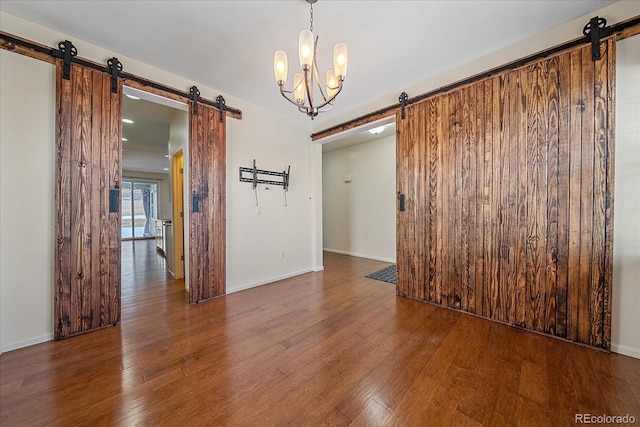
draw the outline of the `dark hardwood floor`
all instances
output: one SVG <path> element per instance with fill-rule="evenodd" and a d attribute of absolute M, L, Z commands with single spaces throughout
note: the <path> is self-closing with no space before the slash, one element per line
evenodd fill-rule
<path fill-rule="evenodd" d="M 325 272 L 311 273 L 241 292 L 191 307 L 182 281 L 171 280 L 164 270 L 164 260 L 154 253 L 151 242 L 123 242 L 122 324 L 62 341 L 44 343 L 0 355 L 0 425 L 5 426 L 48 425 L 229 425 L 233 426 L 328 425 L 573 425 L 576 412 L 597 415 L 631 415 L 640 420 L 640 360 L 596 351 L 416 301 L 395 297 L 395 286 L 363 277 L 387 263 L 325 253 Z"/>

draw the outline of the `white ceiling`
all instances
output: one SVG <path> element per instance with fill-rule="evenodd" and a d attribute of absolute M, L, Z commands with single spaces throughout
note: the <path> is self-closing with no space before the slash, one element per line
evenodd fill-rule
<path fill-rule="evenodd" d="M 168 106 L 144 99 L 134 100 L 124 96 L 123 101 L 123 118 L 134 120 L 134 124 L 122 123 L 123 150 L 122 168 L 126 171 L 149 172 L 163 174 L 168 174 L 169 161 L 168 154 L 168 143 L 170 136 L 170 127 L 171 117 L 176 110 Z M 137 91 L 126 88 L 125 93 L 140 95 Z"/>
<path fill-rule="evenodd" d="M 3 0 L 0 4 L 1 10 L 105 48 L 117 54 L 128 56 L 214 88 L 231 95 L 301 120 L 309 120 L 280 96 L 273 75 L 273 52 L 278 49 L 285 49 L 289 54 L 290 74 L 297 63 L 297 33 L 309 25 L 309 5 L 303 0 L 259 1 L 238 0 L 228 1 L 19 1 Z M 330 66 L 333 44 L 345 41 L 349 50 L 349 69 L 343 92 L 339 95 L 334 110 L 316 118 L 316 128 L 331 115 L 341 114 L 388 96 L 392 103 L 406 87 L 608 5 L 613 0 L 506 0 L 410 1 L 320 0 L 314 6 L 314 33 L 319 36 L 318 60 L 321 74 Z"/>
<path fill-rule="evenodd" d="M 396 132 L 395 115 L 393 115 L 382 119 L 359 126 L 323 139 L 317 142 L 322 143 L 322 152 L 325 153 L 349 147 L 356 145 L 371 142 L 383 138 L 394 136 Z M 368 131 L 375 128 L 383 130 L 379 133 L 373 134 Z"/>

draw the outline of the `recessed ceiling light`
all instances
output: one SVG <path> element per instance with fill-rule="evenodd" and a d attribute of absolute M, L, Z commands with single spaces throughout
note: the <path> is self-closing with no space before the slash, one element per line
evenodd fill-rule
<path fill-rule="evenodd" d="M 383 125 L 372 129 L 369 129 L 368 132 L 373 135 L 379 134 L 383 132 L 385 130 L 386 126 L 387 125 Z"/>
<path fill-rule="evenodd" d="M 133 124 L 134 122 L 133 120 L 125 118 L 124 119 L 123 117 L 122 122 L 129 124 Z"/>
<path fill-rule="evenodd" d="M 169 155 L 164 155 L 165 158 L 169 158 Z"/>
<path fill-rule="evenodd" d="M 141 98 L 134 95 L 129 94 L 125 94 L 125 96 L 133 100 L 140 100 Z"/>
<path fill-rule="evenodd" d="M 128 141 L 128 139 L 123 137 L 122 140 L 124 142 Z"/>
<path fill-rule="evenodd" d="M 170 170 L 168 168 L 164 168 L 165 172 L 166 171 Z"/>

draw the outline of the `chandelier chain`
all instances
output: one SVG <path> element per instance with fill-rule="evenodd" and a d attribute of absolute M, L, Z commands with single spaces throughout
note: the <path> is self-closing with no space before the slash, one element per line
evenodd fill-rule
<path fill-rule="evenodd" d="M 313 32 L 313 3 L 310 3 L 310 31 Z"/>

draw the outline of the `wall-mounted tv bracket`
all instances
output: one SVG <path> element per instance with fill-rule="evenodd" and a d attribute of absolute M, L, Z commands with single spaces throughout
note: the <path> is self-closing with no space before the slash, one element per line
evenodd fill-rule
<path fill-rule="evenodd" d="M 242 182 L 251 182 L 254 190 L 257 186 L 257 184 L 262 184 L 281 185 L 286 192 L 288 190 L 290 179 L 290 165 L 287 170 L 288 171 L 277 172 L 257 169 L 255 159 L 253 159 L 253 168 L 241 167 L 239 169 L 239 180 Z M 266 175 L 270 176 L 281 177 L 282 181 L 263 179 L 259 179 L 257 175 Z M 252 175 L 248 177 L 243 175 L 243 173 L 248 173 Z"/>
<path fill-rule="evenodd" d="M 613 30 L 612 30 L 611 26 L 606 27 L 607 19 L 596 16 L 591 18 L 589 23 L 587 23 L 583 29 L 583 36 L 590 37 L 592 48 L 592 60 L 595 62 L 601 59 L 600 43 L 600 39 L 611 35 Z"/>

